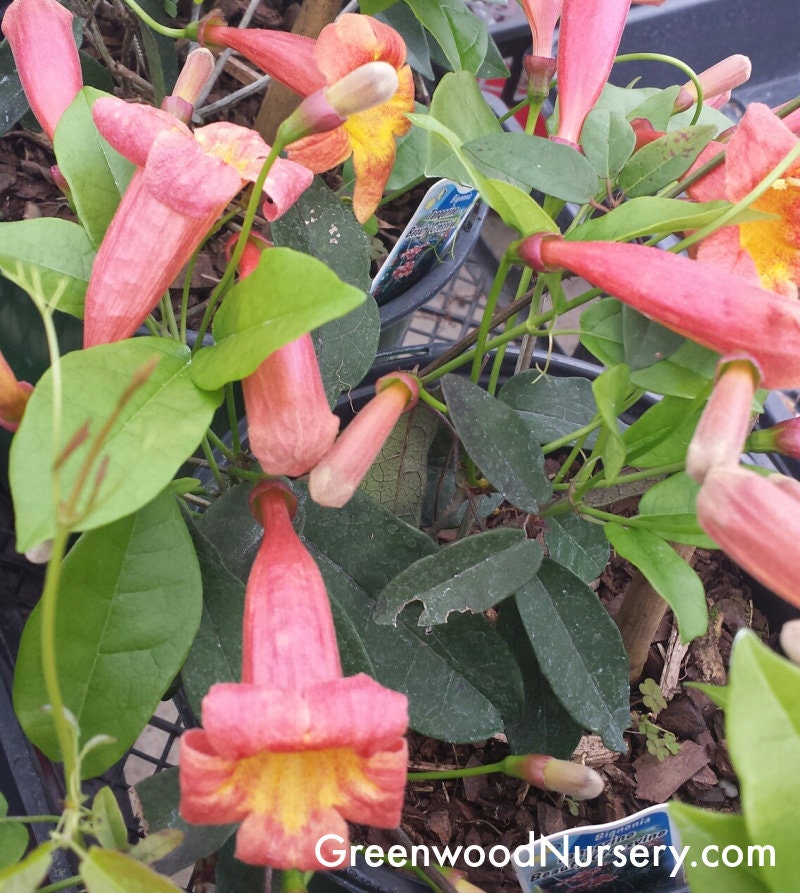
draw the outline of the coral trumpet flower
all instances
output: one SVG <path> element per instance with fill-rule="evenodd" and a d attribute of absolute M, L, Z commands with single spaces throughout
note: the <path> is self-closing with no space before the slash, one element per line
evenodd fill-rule
<path fill-rule="evenodd" d="M 357 414 L 316 467 L 311 472 L 309 479 L 309 491 L 313 499 L 322 505 L 330 507 L 341 507 L 351 498 L 401 415 L 415 406 L 419 392 L 419 383 L 415 377 L 407 373 L 397 372 L 380 378 L 376 383 L 376 396 Z"/>
<path fill-rule="evenodd" d="M 713 469 L 708 472 L 697 498 L 697 516 L 702 527 L 730 557 L 771 590 L 796 606 L 800 608 L 800 568 L 797 561 L 797 544 L 800 539 L 800 483 L 777 474 L 764 478 L 758 473 L 739 467 Z"/>
<path fill-rule="evenodd" d="M 278 349 L 264 360 L 255 372 L 243 379 L 242 385 L 248 424 L 249 446 L 265 473 L 295 477 L 306 473 L 314 467 L 333 443 L 339 428 L 339 420 L 329 407 L 311 335 L 307 333 Z M 269 243 L 258 246 L 252 236 L 244 250 L 239 266 L 239 274 L 245 278 L 256 268 L 263 247 L 268 250 Z"/>
<path fill-rule="evenodd" d="M 51 140 L 61 116 L 83 86 L 78 50 L 72 32 L 72 14 L 56 0 L 14 0 L 4 13 L 2 30 L 10 45 L 20 80 L 33 113 Z"/>
<path fill-rule="evenodd" d="M 414 90 L 411 68 L 405 64 L 406 50 L 403 40 L 394 29 L 369 16 L 347 13 L 323 29 L 316 41 L 297 35 L 268 30 L 230 28 L 211 18 L 200 27 L 199 39 L 205 46 L 234 48 L 288 88 L 305 97 L 334 84 L 356 69 L 370 62 L 381 61 L 391 65 L 397 72 L 398 87 L 391 99 L 367 110 L 350 115 L 342 125 L 323 133 L 315 134 L 292 144 L 288 150 L 289 159 L 305 165 L 316 173 L 332 168 L 352 155 L 356 178 L 353 207 L 359 222 L 367 221 L 376 208 L 394 163 L 396 153 L 395 138 L 403 135 L 411 126 L 405 114 L 414 109 Z"/>
<path fill-rule="evenodd" d="M 99 99 L 91 110 L 98 129 L 111 145 L 138 166 L 97 253 L 86 296 L 84 347 L 129 338 L 154 307 L 208 233 L 211 226 L 246 182 L 255 182 L 270 149 L 254 131 L 224 121 L 192 130 L 165 111 L 108 97 Z M 277 158 L 266 181 L 264 212 L 269 221 L 281 215 L 311 183 L 312 176 L 305 167 Z"/>
<path fill-rule="evenodd" d="M 538 234 L 521 241 L 516 248 L 519 258 L 537 270 L 568 269 L 670 329 L 732 359 L 743 358 L 752 360 L 761 374 L 761 385 L 769 388 L 796 387 L 800 377 L 800 304 L 761 287 L 716 264 L 703 263 L 653 247 L 624 243 L 568 241 L 557 236 Z"/>
<path fill-rule="evenodd" d="M 188 730 L 182 737 L 180 759 L 181 813 L 188 822 L 211 824 L 241 823 L 236 840 L 236 857 L 251 864 L 306 870 L 324 869 L 333 845 L 317 847 L 321 836 L 335 834 L 348 841 L 347 820 L 387 828 L 399 824 L 406 773 L 407 746 L 403 737 L 407 724 L 406 697 L 383 687 L 365 675 L 343 678 L 329 603 L 319 569 L 292 529 L 293 498 L 287 488 L 276 482 L 264 482 L 252 492 L 251 507 L 266 531 L 249 577 L 246 594 L 241 683 L 223 683 L 212 686 L 202 703 L 203 729 Z"/>
<path fill-rule="evenodd" d="M 770 217 L 721 228 L 704 239 L 697 248 L 697 259 L 722 264 L 742 275 L 761 283 L 764 287 L 792 298 L 797 298 L 800 279 L 800 159 L 798 157 L 781 177 L 775 180 L 765 192 L 750 205 L 752 209 L 768 213 Z M 727 145 L 724 163 L 687 189 L 691 197 L 698 202 L 725 199 L 735 203 L 744 198 L 797 144 L 798 138 L 766 105 L 754 103 L 749 106 Z M 705 162 L 722 148 L 718 143 L 701 154 L 697 164 Z"/>
<path fill-rule="evenodd" d="M 559 121 L 556 139 L 577 146 L 585 118 L 597 100 L 607 81 L 621 38 L 631 0 L 565 0 L 561 18 L 557 56 Z"/>
<path fill-rule="evenodd" d="M 16 431 L 22 418 L 26 405 L 33 388 L 28 382 L 19 382 L 1 352 L 0 354 L 0 427 L 10 431 Z"/>

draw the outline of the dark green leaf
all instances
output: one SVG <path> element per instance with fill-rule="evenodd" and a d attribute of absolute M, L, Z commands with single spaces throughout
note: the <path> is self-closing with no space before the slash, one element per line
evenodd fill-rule
<path fill-rule="evenodd" d="M 231 838 L 219 849 L 214 869 L 215 893 L 263 893 L 270 888 L 266 882 L 265 867 L 246 864 L 234 857 L 235 841 Z M 341 893 L 339 888 L 336 893 Z"/>
<path fill-rule="evenodd" d="M 633 153 L 635 146 L 635 136 L 630 125 L 623 115 L 608 109 L 594 108 L 585 119 L 581 132 L 581 145 L 586 158 L 591 164 L 598 177 L 605 179 L 614 179 Z"/>
<path fill-rule="evenodd" d="M 242 483 L 222 493 L 201 515 L 194 517 L 194 523 L 207 542 L 211 543 L 218 554 L 225 568 L 242 582 L 246 582 L 249 572 L 263 534 L 263 528 L 251 513 L 249 506 L 249 498 L 253 488 L 251 483 Z"/>
<path fill-rule="evenodd" d="M 17 73 L 9 41 L 0 42 L 0 138 L 17 123 L 17 121 L 29 110 L 29 105 Z"/>
<path fill-rule="evenodd" d="M 173 496 L 163 494 L 136 513 L 81 537 L 64 560 L 56 616 L 57 661 L 64 704 L 78 720 L 82 743 L 97 735 L 111 735 L 115 740 L 92 749 L 81 765 L 85 778 L 100 774 L 115 762 L 137 738 L 184 661 L 199 623 L 202 605 L 201 579 L 193 545 Z M 40 605 L 26 623 L 18 657 L 14 691 L 15 709 L 26 734 L 54 761 L 61 755 L 52 719 L 41 707 L 49 702 L 41 669 Z"/>
<path fill-rule="evenodd" d="M 432 555 L 421 559 L 396 576 L 378 595 L 374 617 L 378 624 L 396 624 L 398 616 L 406 606 L 415 601 L 422 601 L 424 608 L 419 617 L 419 625 L 428 627 L 446 622 L 450 612 L 483 612 L 512 594 L 535 575 L 541 561 L 543 551 L 536 541 L 526 539 L 520 530 L 496 529 L 465 538 Z"/>
<path fill-rule="evenodd" d="M 438 419 L 423 404 L 401 416 L 363 480 L 360 487 L 387 509 L 406 522 L 418 527 L 421 520 L 422 506 L 427 484 L 427 459 L 432 439 L 438 425 Z"/>
<path fill-rule="evenodd" d="M 215 345 L 201 349 L 196 355 L 192 367 L 192 378 L 199 387 L 213 390 L 230 381 L 241 379 L 254 372 L 267 355 L 303 334 L 358 307 L 368 297 L 363 291 L 344 282 L 321 261 L 289 248 L 273 248 L 263 252 L 255 270 L 232 288 L 215 316 L 213 329 Z"/>
<path fill-rule="evenodd" d="M 54 135 L 54 148 L 60 171 L 69 185 L 71 198 L 79 218 L 93 244 L 98 247 L 134 171 L 134 165 L 113 149 L 100 135 L 91 117 L 91 107 L 97 99 L 106 94 L 89 87 L 84 87 L 60 119 Z"/>
<path fill-rule="evenodd" d="M 622 313 L 625 362 L 631 373 L 651 366 L 662 359 L 670 356 L 685 341 L 684 337 L 649 319 L 631 307 L 623 304 Z"/>
<path fill-rule="evenodd" d="M 478 72 L 487 53 L 489 42 L 486 24 L 467 7 L 463 0 L 406 0 L 416 17 L 433 36 L 441 47 L 451 67 L 456 71 L 462 70 L 473 75 Z"/>
<path fill-rule="evenodd" d="M 587 584 L 598 578 L 608 562 L 609 550 L 603 526 L 583 519 L 576 514 L 547 517 L 544 533 L 544 537 L 550 557 L 569 570 Z"/>
<path fill-rule="evenodd" d="M 340 393 L 349 391 L 361 381 L 372 366 L 379 346 L 380 326 L 379 310 L 373 298 L 368 298 L 360 306 L 340 318 L 330 321 L 314 332 L 315 346 L 328 401 L 333 405 Z"/>
<path fill-rule="evenodd" d="M 598 190 L 599 186 L 597 175 L 589 162 L 571 147 L 553 142 L 545 138 L 521 133 L 499 133 L 479 136 L 466 143 L 464 151 L 474 159 L 485 176 L 510 183 L 529 190 L 534 189 L 563 200 L 582 204 L 588 202 Z"/>
<path fill-rule="evenodd" d="M 687 643 L 707 632 L 708 614 L 703 584 L 691 566 L 663 539 L 644 529 L 634 526 L 626 527 L 622 524 L 608 523 L 605 527 L 606 536 L 617 553 L 638 568 L 650 584 L 672 609 L 678 623 L 682 643 Z"/>
<path fill-rule="evenodd" d="M 597 411 L 590 380 L 584 378 L 574 377 L 559 378 L 542 374 L 535 368 L 513 376 L 500 390 L 498 398 L 516 410 L 539 443 L 544 444 L 568 435 L 577 429 L 586 426 L 593 420 Z"/>
<path fill-rule="evenodd" d="M 645 146 L 636 152 L 620 173 L 617 181 L 620 188 L 631 198 L 651 194 L 676 180 L 687 171 L 702 150 L 714 136 L 715 128 L 709 125 L 692 127 L 668 133 Z"/>
<path fill-rule="evenodd" d="M 410 188 L 420 177 L 420 172 L 424 170 L 427 156 L 427 149 L 428 137 L 425 131 L 413 126 L 397 143 L 397 153 L 396 160 L 386 187 L 387 192 Z M 415 104 L 415 111 L 425 113 L 425 107 L 419 104 Z M 397 6 L 403 7 L 404 3 Z"/>
<path fill-rule="evenodd" d="M 140 338 L 98 346 L 65 355 L 61 361 L 63 401 L 59 442 L 54 449 L 52 429 L 53 411 L 53 382 L 51 370 L 41 378 L 26 407 L 26 413 L 12 444 L 10 476 L 16 514 L 18 548 L 24 551 L 54 536 L 58 511 L 51 473 L 54 463 L 74 435 L 88 423 L 91 438 L 97 436 L 106 422 L 119 411 L 99 454 L 108 464 L 92 505 L 87 504 L 97 472 L 97 462 L 78 501 L 79 520 L 73 525 L 73 530 L 90 530 L 135 512 L 163 490 L 185 459 L 193 452 L 210 423 L 222 394 L 199 390 L 190 379 L 191 357 L 187 347 L 160 338 Z M 72 492 L 90 449 L 89 441 L 73 449 L 60 466 L 61 497 Z M 136 374 L 154 360 L 158 363 L 146 381 L 138 387 L 121 410 L 118 406 Z M 143 452 L 148 454 L 146 475 L 133 474 L 131 469 L 138 468 Z"/>
<path fill-rule="evenodd" d="M 94 256 L 94 249 L 83 228 L 77 224 L 62 219 L 42 217 L 0 224 L 0 270 L 7 278 L 27 291 L 42 303 L 79 317 L 83 316 L 83 303 Z"/>
<path fill-rule="evenodd" d="M 432 81 L 436 78 L 431 62 L 431 53 L 427 33 L 412 11 L 405 3 L 392 0 L 391 4 L 380 2 L 380 11 L 375 17 L 391 26 L 402 35 L 406 48 L 406 62 L 423 77 Z M 360 7 L 362 12 L 369 14 L 362 3 Z M 387 185 L 389 191 L 395 188 Z"/>
<path fill-rule="evenodd" d="M 203 825 L 189 824 L 180 817 L 179 808 L 180 793 L 178 775 L 179 769 L 175 767 L 163 770 L 136 784 L 136 793 L 141 803 L 143 816 L 150 832 L 166 829 L 178 829 L 184 836 L 181 845 L 157 863 L 158 870 L 164 874 L 170 875 L 217 851 L 235 831 L 237 825 Z"/>
<path fill-rule="evenodd" d="M 613 298 L 605 298 L 588 307 L 582 314 L 580 320 L 580 342 L 588 350 L 603 364 L 610 367 L 624 362 L 624 347 L 622 331 L 622 303 Z"/>
<path fill-rule="evenodd" d="M 528 427 L 513 409 L 464 377 L 456 375 L 446 375 L 442 381 L 442 387 L 452 422 L 470 456 L 493 486 L 522 511 L 536 512 L 540 504 L 548 500 L 552 492 L 550 483 L 543 473 L 544 459 L 538 443 L 532 438 Z"/>
<path fill-rule="evenodd" d="M 618 629 L 593 591 L 568 570 L 550 559 L 546 559 L 539 571 L 538 578 L 516 593 L 516 603 L 541 669 L 563 705 L 574 719 L 585 727 L 601 735 L 606 745 L 622 752 L 627 748 L 622 735 L 630 723 L 628 672 L 628 661 Z"/>

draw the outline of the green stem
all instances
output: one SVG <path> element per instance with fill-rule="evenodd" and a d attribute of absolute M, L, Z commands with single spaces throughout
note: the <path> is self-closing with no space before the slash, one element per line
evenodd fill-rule
<path fill-rule="evenodd" d="M 158 22 L 154 19 L 146 12 L 142 8 L 135 0 L 124 0 L 127 4 L 139 18 L 153 30 L 167 37 L 177 39 L 191 36 L 190 32 L 184 28 L 180 29 L 170 28 Z"/>
<path fill-rule="evenodd" d="M 444 414 L 448 414 L 448 409 L 446 405 L 435 398 L 424 388 L 421 388 L 419 392 L 419 399 L 435 410 Z"/>
<path fill-rule="evenodd" d="M 479 381 L 483 356 L 485 352 L 485 346 L 491 329 L 491 325 L 495 307 L 511 265 L 509 261 L 505 255 L 501 260 L 491 288 L 487 297 L 487 302 L 482 315 L 471 369 L 471 380 L 476 383 Z"/>
<path fill-rule="evenodd" d="M 584 438 L 598 428 L 602 424 L 602 420 L 598 413 L 590 423 L 572 432 L 542 446 L 542 452 L 546 455 L 571 444 L 574 440 Z"/>
<path fill-rule="evenodd" d="M 37 893 L 52 893 L 72 887 L 77 887 L 80 883 L 82 879 L 78 876 L 74 876 L 53 883 L 46 886 L 37 888 Z"/>
<path fill-rule="evenodd" d="M 206 434 L 213 447 L 219 451 L 230 461 L 236 459 L 235 454 L 229 446 L 212 430 L 208 428 Z"/>
<path fill-rule="evenodd" d="M 212 449 L 210 445 L 208 434 L 211 434 L 210 430 L 201 442 L 201 447 L 207 462 L 218 488 L 221 492 L 225 490 L 225 483 Z"/>
<path fill-rule="evenodd" d="M 378 207 L 382 207 L 388 204 L 395 199 L 405 194 L 427 180 L 427 178 L 424 174 L 419 176 L 401 188 L 388 193 L 380 200 Z"/>
<path fill-rule="evenodd" d="M 233 384 L 229 382 L 225 386 L 225 392 L 226 408 L 231 435 L 232 449 L 233 453 L 240 453 L 242 449 L 241 439 L 239 434 L 238 417 L 235 402 L 235 397 L 233 388 Z"/>
<path fill-rule="evenodd" d="M 57 823 L 61 820 L 61 816 L 55 815 L 36 815 L 32 816 L 6 816 L 0 817 L 0 826 L 4 823 L 18 823 L 22 824 L 43 823 Z"/>
<path fill-rule="evenodd" d="M 162 317 L 165 322 L 169 333 L 173 340 L 182 341 L 169 292 L 161 300 L 161 305 Z"/>
<path fill-rule="evenodd" d="M 438 770 L 422 772 L 410 772 L 406 775 L 409 781 L 443 780 L 456 779 L 479 776 L 504 771 L 505 761 L 500 761 L 496 763 L 453 770 Z"/>
<path fill-rule="evenodd" d="M 654 61 L 663 62 L 672 65 L 685 73 L 694 85 L 697 93 L 696 109 L 690 125 L 696 124 L 702 111 L 703 101 L 703 89 L 696 72 L 689 66 L 681 60 L 675 57 L 663 54 L 643 52 L 639 53 L 625 54 L 616 56 L 615 62 L 639 61 Z"/>

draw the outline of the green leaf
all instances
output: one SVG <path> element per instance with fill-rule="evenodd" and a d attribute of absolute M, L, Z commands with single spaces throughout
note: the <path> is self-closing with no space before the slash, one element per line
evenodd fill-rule
<path fill-rule="evenodd" d="M 115 762 L 136 739 L 182 665 L 198 627 L 201 610 L 201 581 L 194 549 L 174 497 L 165 493 L 136 513 L 100 529 L 83 535 L 64 559 L 56 616 L 57 661 L 64 705 L 76 716 L 83 744 L 96 735 L 111 735 L 115 740 L 92 749 L 81 765 L 85 778 L 100 774 Z M 41 669 L 41 606 L 36 606 L 25 627 L 18 656 L 14 690 L 15 710 L 28 737 L 55 762 L 61 758 L 52 717 L 41 710 L 49 702 Z"/>
<path fill-rule="evenodd" d="M 768 866 L 762 873 L 757 866 L 748 867 L 745 862 L 735 868 L 726 866 L 720 855 L 728 847 L 735 847 L 744 854 L 752 853 L 757 858 L 762 854 L 757 850 L 748 850 L 752 846 L 743 816 L 705 810 L 672 800 L 668 805 L 669 815 L 677 827 L 682 845 L 691 847 L 691 852 L 699 853 L 708 848 L 708 857 L 716 865 L 707 865 L 704 860 L 688 858 L 684 865 L 687 879 L 693 889 L 708 893 L 767 893 L 771 889 L 764 881 L 775 869 Z"/>
<path fill-rule="evenodd" d="M 242 633 L 245 587 L 243 582 L 227 570 L 214 546 L 191 520 L 190 529 L 196 552 L 202 581 L 203 603 L 199 627 L 181 671 L 181 680 L 190 705 L 196 717 L 200 717 L 201 701 L 213 683 L 240 681 L 242 650 Z"/>
<path fill-rule="evenodd" d="M 396 160 L 385 188 L 385 192 L 394 192 L 398 190 L 408 190 L 418 179 L 421 171 L 425 169 L 427 150 L 428 137 L 424 130 L 413 127 L 397 142 L 397 151 Z M 417 113 L 425 113 L 426 107 L 417 103 L 414 108 Z"/>
<path fill-rule="evenodd" d="M 609 550 L 603 526 L 585 520 L 575 514 L 548 517 L 545 524 L 544 537 L 550 558 L 567 568 L 580 579 L 587 584 L 598 578 L 608 562 Z"/>
<path fill-rule="evenodd" d="M 416 527 L 420 525 L 427 482 L 427 459 L 432 440 L 438 426 L 438 419 L 423 405 L 401 416 L 361 483 L 362 489 L 395 515 Z"/>
<path fill-rule="evenodd" d="M 334 404 L 340 393 L 346 392 L 358 385 L 373 365 L 379 345 L 381 324 L 378 307 L 370 296 L 360 306 L 341 317 L 325 324 L 314 332 L 316 349 L 321 373 L 329 403 Z"/>
<path fill-rule="evenodd" d="M 623 433 L 622 438 L 626 446 L 628 463 L 640 468 L 657 467 L 683 462 L 697 423 L 706 403 L 705 397 L 699 397 L 692 400 L 676 397 L 667 397 L 653 405 Z"/>
<path fill-rule="evenodd" d="M 560 701 L 542 672 L 514 600 L 510 599 L 500 606 L 496 628 L 511 651 L 521 671 L 524 689 L 524 700 L 520 711 L 503 717 L 507 737 L 513 753 L 519 754 L 532 753 L 548 754 L 557 758 L 568 759 L 574 751 L 583 732 L 582 726 L 574 721 Z"/>
<path fill-rule="evenodd" d="M 0 138 L 17 123 L 17 121 L 29 110 L 29 105 L 19 78 L 11 50 L 10 42 L 6 40 L 0 43 Z"/>
<path fill-rule="evenodd" d="M 625 362 L 631 372 L 650 367 L 662 358 L 670 356 L 686 340 L 683 336 L 672 331 L 649 319 L 631 307 L 623 304 L 622 313 Z"/>
<path fill-rule="evenodd" d="M 761 873 L 765 885 L 775 893 L 798 889 L 800 885 L 800 856 L 793 817 L 793 806 L 800 795 L 800 775 L 795 771 L 800 759 L 800 667 L 770 651 L 752 632 L 743 632 L 735 639 L 731 660 L 728 704 L 726 712 L 726 733 L 731 759 L 740 782 L 742 810 L 751 843 L 774 846 L 776 865 Z"/>
<path fill-rule="evenodd" d="M 529 428 L 532 435 L 542 444 L 567 436 L 577 429 L 588 425 L 594 418 L 597 411 L 590 380 L 584 378 L 574 377 L 559 378 L 542 374 L 535 368 L 518 374 L 509 379 L 499 392 L 499 398 L 515 410 Z"/>
<path fill-rule="evenodd" d="M 165 877 L 138 861 L 123 853 L 102 849 L 98 847 L 90 847 L 87 856 L 80 862 L 80 874 L 88 893 L 167 893 L 181 889 Z"/>
<path fill-rule="evenodd" d="M 431 101 L 429 115 L 415 116 L 434 121 L 452 135 L 448 142 L 444 142 L 433 133 L 429 134 L 427 160 L 424 173 L 430 177 L 443 177 L 469 185 L 473 185 L 470 164 L 464 166 L 462 146 L 487 134 L 503 135 L 502 126 L 482 95 L 474 77 L 467 72 L 445 74 L 437 86 Z M 443 135 L 441 131 L 436 131 L 439 136 Z"/>
<path fill-rule="evenodd" d="M 602 455 L 606 479 L 609 483 L 613 482 L 621 470 L 626 458 L 625 444 L 619 431 L 618 418 L 622 411 L 629 388 L 629 370 L 625 364 L 619 364 L 606 370 L 592 382 L 592 390 L 604 425 L 595 447 L 595 453 Z"/>
<path fill-rule="evenodd" d="M 10 280 L 24 289 L 41 303 L 79 317 L 83 317 L 83 303 L 94 256 L 94 249 L 84 229 L 76 223 L 56 218 L 42 217 L 0 224 L 0 271 Z"/>
<path fill-rule="evenodd" d="M 421 559 L 397 575 L 378 595 L 373 619 L 380 624 L 396 624 L 398 616 L 405 607 L 415 601 L 421 601 L 424 606 L 417 625 L 429 627 L 446 622 L 450 612 L 483 612 L 515 592 L 535 575 L 544 552 L 536 541 L 525 539 L 521 530 L 495 529 L 465 538 L 432 555 Z"/>
<path fill-rule="evenodd" d="M 552 492 L 551 484 L 543 473 L 544 458 L 539 445 L 530 435 L 528 427 L 513 409 L 464 377 L 456 375 L 446 375 L 442 380 L 442 387 L 452 423 L 470 456 L 495 488 L 522 511 L 537 512 L 540 504 L 548 500 Z"/>
<path fill-rule="evenodd" d="M 155 832 L 167 829 L 177 829 L 183 833 L 182 844 L 157 863 L 158 870 L 163 874 L 170 875 L 216 852 L 237 829 L 237 825 L 200 825 L 187 823 L 180 817 L 179 810 L 180 793 L 178 767 L 161 770 L 136 784 L 135 791 L 141 803 L 144 819 L 150 832 Z"/>
<path fill-rule="evenodd" d="M 92 119 L 91 108 L 95 101 L 106 94 L 89 87 L 83 87 L 61 118 L 54 134 L 54 148 L 59 168 L 69 186 L 72 202 L 91 242 L 98 247 L 135 169 L 134 165 L 112 148 L 100 135 Z"/>
<path fill-rule="evenodd" d="M 214 867 L 214 876 L 215 888 L 218 893 L 264 893 L 268 888 L 265 875 L 266 869 L 262 866 L 249 865 L 236 858 L 234 854 L 235 842 L 231 837 L 221 848 L 217 854 Z M 313 877 L 319 877 L 320 873 L 315 873 Z M 336 893 L 341 889 L 336 885 Z"/>
<path fill-rule="evenodd" d="M 605 108 L 594 108 L 585 119 L 581 132 L 581 145 L 586 158 L 600 178 L 613 180 L 618 174 L 633 153 L 636 140 L 635 135 L 630 125 L 623 115 Z"/>
<path fill-rule="evenodd" d="M 584 222 L 570 233 L 569 238 L 578 241 L 607 241 L 628 242 L 637 238 L 654 235 L 664 235 L 690 229 L 699 229 L 714 222 L 731 207 L 728 202 L 722 201 L 695 203 L 680 199 L 652 196 L 641 196 L 624 202 L 609 212 Z"/>
<path fill-rule="evenodd" d="M 265 357 L 275 350 L 326 322 L 341 316 L 363 303 L 367 296 L 363 291 L 345 283 L 323 263 L 305 254 L 286 248 L 273 248 L 262 253 L 257 268 L 232 288 L 215 316 L 213 328 L 215 345 L 201 349 L 196 355 L 192 367 L 192 378 L 199 387 L 213 390 L 230 381 L 242 379 L 256 370 Z"/>
<path fill-rule="evenodd" d="M 456 71 L 462 70 L 472 75 L 476 75 L 486 56 L 489 45 L 488 31 L 484 22 L 470 10 L 462 0 L 406 0 L 416 17 L 433 36 L 441 47 L 451 67 Z"/>
<path fill-rule="evenodd" d="M 681 641 L 685 644 L 706 633 L 708 624 L 708 613 L 703 584 L 693 568 L 662 538 L 644 529 L 633 526 L 626 527 L 622 524 L 608 523 L 605 527 L 606 536 L 617 553 L 637 567 L 651 585 L 673 610 L 679 627 Z"/>
<path fill-rule="evenodd" d="M 158 338 L 138 338 L 73 352 L 61 358 L 62 406 L 59 443 L 53 447 L 53 378 L 50 370 L 40 379 L 26 407 L 25 416 L 12 442 L 10 476 L 16 514 L 17 546 L 22 552 L 54 536 L 58 508 L 51 470 L 70 440 L 88 423 L 91 439 L 118 412 L 99 453 L 107 464 L 95 498 L 88 504 L 97 471 L 96 462 L 78 501 L 78 519 L 72 525 L 72 530 L 91 530 L 136 511 L 160 493 L 195 448 L 208 427 L 222 394 L 199 390 L 190 379 L 191 357 L 187 347 Z M 78 481 L 91 444 L 87 441 L 73 449 L 60 465 L 61 499 L 69 497 Z M 120 410 L 120 402 L 135 375 L 157 360 L 156 368 Z M 133 474 L 145 453 L 148 457 L 146 475 Z"/>
<path fill-rule="evenodd" d="M 6 799 L 0 791 L 0 869 L 15 865 L 23 856 L 28 846 L 29 840 L 29 832 L 27 827 L 21 823 L 2 821 L 8 812 L 8 804 Z"/>
<path fill-rule="evenodd" d="M 4 893 L 34 893 L 44 880 L 49 870 L 52 858 L 51 852 L 53 844 L 48 841 L 35 849 L 20 862 L 0 870 L 0 890 Z"/>
<path fill-rule="evenodd" d="M 719 358 L 717 354 L 689 340 L 685 340 L 681 346 L 668 358 L 649 367 L 632 373 L 631 382 L 635 385 L 655 393 L 678 397 L 691 398 L 707 394 L 710 383 L 714 380 L 715 371 Z"/>
<path fill-rule="evenodd" d="M 545 138 L 523 133 L 492 133 L 467 142 L 463 150 L 477 162 L 479 168 L 487 177 L 521 186 L 529 190 L 533 189 L 566 201 L 583 204 L 589 201 L 599 189 L 598 177 L 590 163 L 572 147 L 553 142 Z"/>
<path fill-rule="evenodd" d="M 128 847 L 128 832 L 119 805 L 111 788 L 107 785 L 100 788 L 94 796 L 92 803 L 92 811 L 94 818 L 92 830 L 93 835 L 104 848 L 124 850 Z"/>
<path fill-rule="evenodd" d="M 315 177 L 311 185 L 282 217 L 270 224 L 270 232 L 276 246 L 290 248 L 320 260 L 344 282 L 362 290 L 367 290 L 369 286 L 369 239 L 353 215 L 352 209 L 336 196 L 320 177 Z M 346 250 L 342 250 L 342 245 L 346 245 Z"/>
<path fill-rule="evenodd" d="M 566 568 L 546 558 L 536 579 L 516 593 L 516 604 L 541 669 L 560 701 L 576 722 L 601 735 L 608 748 L 623 751 L 627 748 L 622 734 L 630 724 L 628 670 L 628 661 L 618 629 L 593 591 Z"/>
<path fill-rule="evenodd" d="M 432 82 L 436 79 L 432 63 L 428 34 L 413 12 L 405 3 L 392 1 L 391 6 L 381 2 L 381 11 L 375 16 L 392 27 L 402 35 L 406 48 L 406 62 L 424 78 Z M 367 12 L 363 3 L 360 7 L 362 12 Z"/>
<path fill-rule="evenodd" d="M 642 497 L 639 504 L 639 515 L 646 523 L 648 530 L 668 541 L 696 545 L 702 548 L 711 549 L 719 548 L 716 544 L 699 526 L 696 513 L 696 499 L 700 486 L 684 472 L 679 472 L 651 486 Z"/>
<path fill-rule="evenodd" d="M 628 119 L 632 121 L 638 118 L 643 118 L 649 121 L 655 130 L 667 130 L 673 117 L 674 104 L 680 89 L 676 84 L 665 89 L 645 88 L 631 92 L 640 98 L 638 104 L 634 105 L 627 114 Z"/>
<path fill-rule="evenodd" d="M 605 365 L 611 367 L 624 362 L 624 350 L 622 316 L 622 303 L 613 298 L 604 298 L 588 307 L 580 316 L 580 343 Z"/>
<path fill-rule="evenodd" d="M 676 180 L 687 171 L 702 150 L 714 136 L 715 128 L 711 125 L 690 127 L 668 133 L 645 146 L 633 155 L 621 172 L 617 180 L 618 185 L 630 198 L 651 194 Z"/>
<path fill-rule="evenodd" d="M 193 516 L 193 524 L 202 534 L 206 542 L 213 545 L 225 568 L 242 582 L 246 581 L 263 534 L 263 528 L 251 513 L 249 506 L 249 498 L 253 488 L 252 483 L 243 483 L 235 486 L 221 494 L 198 516 Z"/>

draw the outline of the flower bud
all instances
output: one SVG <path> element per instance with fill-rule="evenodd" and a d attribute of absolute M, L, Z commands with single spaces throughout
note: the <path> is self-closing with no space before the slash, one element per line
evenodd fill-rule
<path fill-rule="evenodd" d="M 376 382 L 376 395 L 355 417 L 309 475 L 309 491 L 312 498 L 319 504 L 330 507 L 341 507 L 351 498 L 364 476 L 375 459 L 400 416 L 416 404 L 419 392 L 419 381 L 409 373 L 397 372 L 383 377 Z"/>
<path fill-rule="evenodd" d="M 766 429 L 760 429 L 751 433 L 746 446 L 747 451 L 764 452 L 775 452 L 800 460 L 800 418 L 792 418 L 780 422 Z"/>
<path fill-rule="evenodd" d="M 780 636 L 780 645 L 787 658 L 797 664 L 800 664 L 800 619 L 796 619 L 784 623 L 781 629 Z"/>
<path fill-rule="evenodd" d="M 349 117 L 389 101 L 399 89 L 398 73 L 390 63 L 379 61 L 374 61 L 358 67 L 336 82 L 313 93 L 304 99 L 297 108 L 281 125 L 278 132 L 283 144 L 287 145 L 311 134 L 329 131 L 341 125 Z"/>
<path fill-rule="evenodd" d="M 189 123 L 196 102 L 212 74 L 214 67 L 214 60 L 212 52 L 206 48 L 198 47 L 190 52 L 176 82 L 172 94 L 164 98 L 161 104 L 161 109 L 173 115 L 184 123 Z"/>
<path fill-rule="evenodd" d="M 603 778 L 596 771 L 580 763 L 557 759 L 547 755 L 534 754 L 519 756 L 509 756 L 503 762 L 503 771 L 507 774 L 524 780 L 543 789 L 559 792 L 577 800 L 586 800 L 598 797 L 604 788 Z"/>
<path fill-rule="evenodd" d="M 731 90 L 749 81 L 752 68 L 750 58 L 741 54 L 734 54 L 724 59 L 697 75 L 704 93 L 704 102 L 715 107 L 723 105 L 729 100 Z M 697 102 L 697 90 L 693 81 L 689 81 L 681 87 L 673 108 L 676 113 L 687 109 Z"/>
<path fill-rule="evenodd" d="M 10 431 L 16 431 L 22 418 L 28 400 L 34 388 L 27 382 L 18 381 L 2 354 L 0 352 L 0 427 Z"/>

